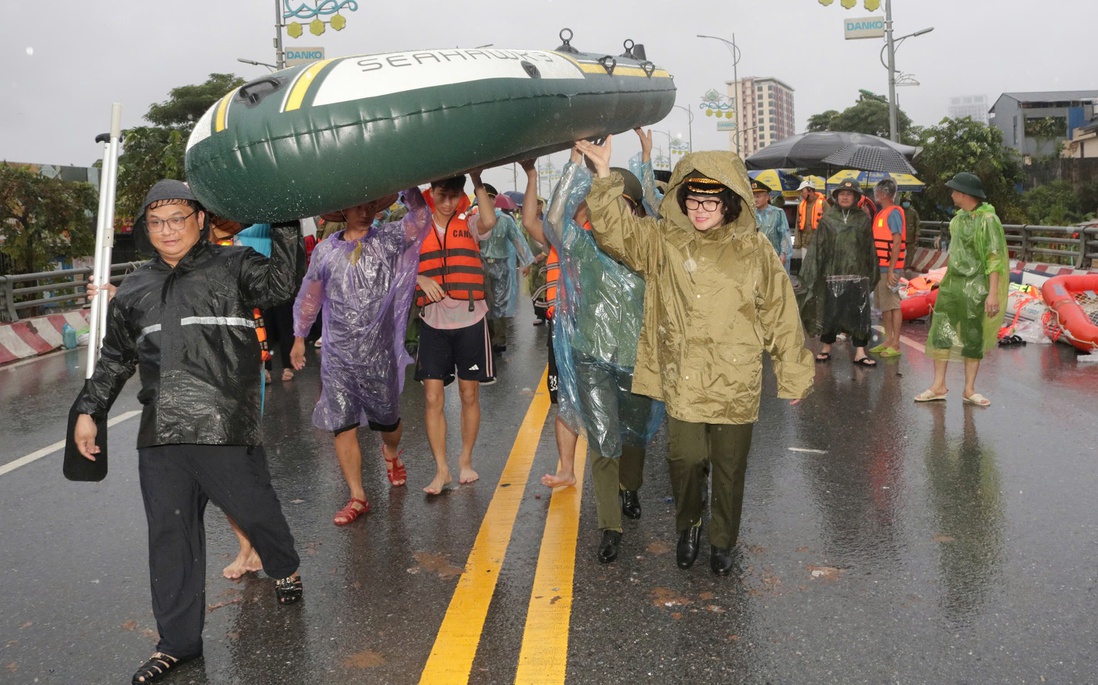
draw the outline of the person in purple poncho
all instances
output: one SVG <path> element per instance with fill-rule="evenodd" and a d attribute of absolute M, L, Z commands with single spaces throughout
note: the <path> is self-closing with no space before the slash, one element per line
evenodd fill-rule
<path fill-rule="evenodd" d="M 314 426 L 334 433 L 336 454 L 350 491 L 350 501 L 334 516 L 335 525 L 347 525 L 369 510 L 362 479 L 358 428 L 364 420 L 371 430 L 381 433 L 388 478 L 393 488 L 406 484 L 406 469 L 400 457 L 401 424 L 399 403 L 406 367 L 413 362 L 403 346 L 408 313 L 415 287 L 421 243 L 431 224 L 430 213 L 417 187 L 402 193 L 408 212 L 401 221 L 373 225 L 375 214 L 395 202 L 395 195 L 342 210 L 347 223 L 346 229 L 318 243 L 294 306 L 294 346 L 290 354 L 295 370 L 305 366 L 305 338 L 318 314 L 323 311 L 324 329 L 320 364 L 322 389 L 313 414 Z"/>

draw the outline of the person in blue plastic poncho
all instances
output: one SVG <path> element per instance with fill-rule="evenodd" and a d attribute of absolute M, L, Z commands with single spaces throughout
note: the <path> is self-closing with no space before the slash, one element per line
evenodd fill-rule
<path fill-rule="evenodd" d="M 480 244 L 481 255 L 484 261 L 488 309 L 487 317 L 493 352 L 504 352 L 507 347 L 507 323 L 516 313 L 520 287 L 519 268 L 523 268 L 523 276 L 534 261 L 534 256 L 514 219 L 502 210 L 515 207 L 507 196 L 499 196 L 495 188 L 489 184 L 485 184 L 485 190 L 495 203 L 496 224 L 492 232 Z"/>
<path fill-rule="evenodd" d="M 420 191 L 415 187 L 402 193 L 408 212 L 400 221 L 373 225 L 376 212 L 392 204 L 396 195 L 343 210 L 347 228 L 318 243 L 294 305 L 294 345 L 290 356 L 296 370 L 305 367 L 305 339 L 319 313 L 323 312 L 324 330 L 320 368 L 322 389 L 312 417 L 315 427 L 334 433 L 336 454 L 350 491 L 350 501 L 333 517 L 336 525 L 348 525 L 370 509 L 363 486 L 358 428 L 364 421 L 382 436 L 382 451 L 391 487 L 406 484 L 406 471 L 399 449 L 402 431 L 399 402 L 407 366 L 413 362 L 404 347 L 405 328 L 416 281 L 420 246 L 431 225 L 430 214 Z"/>
<path fill-rule="evenodd" d="M 758 230 L 770 241 L 787 273 L 789 273 L 792 250 L 792 242 L 787 217 L 783 210 L 770 204 L 770 198 L 771 188 L 756 178 L 751 180 Z"/>
<path fill-rule="evenodd" d="M 573 434 L 585 429 L 592 455 L 592 469 L 601 539 L 596 555 L 605 564 L 617 559 L 622 539 L 622 514 L 635 519 L 642 515 L 638 491 L 642 485 L 645 447 L 663 419 L 663 404 L 631 392 L 638 340 L 644 312 L 644 281 L 640 276 L 599 249 L 589 227 L 584 202 L 593 177 L 575 149 L 551 197 L 543 229 L 544 236 L 560 256 L 560 277 L 553 323 L 553 348 L 558 374 L 558 420 Z M 634 172 L 618 169 L 626 179 L 626 200 L 638 216 L 646 216 L 642 186 Z M 654 193 L 650 161 L 651 137 L 642 133 L 642 159 L 633 163 Z M 543 479 L 545 485 L 572 485 L 575 481 L 568 458 L 574 456 L 574 452 L 560 454 L 565 473 Z"/>
<path fill-rule="evenodd" d="M 934 381 L 928 389 L 914 398 L 916 402 L 944 401 L 946 397 L 946 373 L 949 359 L 963 358 L 965 380 L 962 398 L 964 403 L 983 407 L 990 406 L 990 400 L 974 390 L 981 360 L 986 352 L 996 346 L 1008 295 L 1009 255 L 1002 225 L 992 205 L 987 202 L 981 179 L 973 173 L 961 172 L 945 184 L 953 190 L 952 199 L 959 209 L 949 225 L 951 238 L 949 267 L 940 285 L 925 348 L 926 355 L 934 359 Z"/>

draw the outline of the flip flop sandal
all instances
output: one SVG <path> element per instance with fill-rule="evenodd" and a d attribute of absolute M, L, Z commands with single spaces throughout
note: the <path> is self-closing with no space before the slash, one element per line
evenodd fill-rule
<path fill-rule="evenodd" d="M 143 685 L 159 681 L 165 677 L 173 670 L 185 663 L 198 657 L 177 658 L 157 651 L 134 673 L 132 680 L 132 685 Z"/>
<path fill-rule="evenodd" d="M 404 449 L 401 449 L 393 460 L 383 457 L 386 465 L 387 475 L 389 481 L 392 487 L 405 486 L 407 478 L 406 467 L 401 458 Z"/>
<path fill-rule="evenodd" d="M 859 359 L 854 359 L 853 362 L 854 364 L 872 368 L 877 365 L 876 361 L 871 359 L 867 356 Z"/>
<path fill-rule="evenodd" d="M 815 356 L 815 361 L 818 363 L 825 363 L 830 361 L 831 357 L 830 353 L 820 353 Z"/>
<path fill-rule="evenodd" d="M 878 354 L 883 358 L 893 358 L 900 357 L 902 353 L 900 350 L 891 348 L 886 348 Z"/>
<path fill-rule="evenodd" d="M 947 397 L 946 392 L 939 395 L 934 393 L 929 389 L 914 397 L 914 402 L 924 402 L 945 401 Z"/>
<path fill-rule="evenodd" d="M 989 399 L 978 393 L 975 393 L 962 399 L 964 403 L 976 406 L 985 407 L 989 406 L 991 403 Z"/>
<path fill-rule="evenodd" d="M 888 349 L 883 343 L 873 347 L 868 350 L 869 353 L 874 354 L 881 354 L 884 350 Z"/>
<path fill-rule="evenodd" d="M 355 498 L 351 498 L 346 506 L 337 512 L 334 517 L 333 522 L 338 526 L 348 525 L 353 522 L 360 516 L 368 512 L 370 508 L 368 501 Z M 356 503 L 362 506 L 361 510 L 355 507 Z"/>

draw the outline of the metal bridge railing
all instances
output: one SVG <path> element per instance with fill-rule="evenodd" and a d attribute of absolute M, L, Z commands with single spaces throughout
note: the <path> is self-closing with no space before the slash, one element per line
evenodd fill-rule
<path fill-rule="evenodd" d="M 1004 224 L 1004 231 L 1011 258 L 1026 262 L 1042 262 L 1052 264 L 1070 265 L 1080 269 L 1091 269 L 1098 257 L 1098 227 L 1022 225 Z M 942 228 L 948 226 L 948 222 L 936 221 L 921 221 L 920 225 L 919 246 L 932 247 L 934 238 L 940 235 Z"/>
<path fill-rule="evenodd" d="M 36 311 L 45 306 L 51 306 L 61 311 L 81 308 L 86 303 L 85 290 L 92 269 L 88 267 L 17 275 L 0 276 L 0 322 L 17 322 L 21 311 L 31 309 Z M 117 285 L 125 276 L 145 262 L 129 262 L 111 265 L 111 282 Z"/>

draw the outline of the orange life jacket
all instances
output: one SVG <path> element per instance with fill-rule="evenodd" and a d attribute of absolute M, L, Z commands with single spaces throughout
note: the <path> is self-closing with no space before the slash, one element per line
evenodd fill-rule
<path fill-rule="evenodd" d="M 560 268 L 559 255 L 554 247 L 550 247 L 550 251 L 546 260 L 545 269 L 546 282 L 545 283 L 545 298 L 549 306 L 547 312 L 548 318 L 552 318 L 555 312 L 555 306 Z"/>
<path fill-rule="evenodd" d="M 806 220 L 808 216 L 807 200 L 803 200 L 798 207 L 797 216 L 797 226 L 798 230 L 803 231 L 807 229 L 815 230 L 818 226 L 818 224 L 823 215 L 826 204 L 826 200 L 821 194 L 817 193 L 811 215 L 811 222 L 806 228 Z"/>
<path fill-rule="evenodd" d="M 418 274 L 434 279 L 441 286 L 448 297 L 457 300 L 468 300 L 471 312 L 474 300 L 484 300 L 486 295 L 484 267 L 478 243 L 470 233 L 465 212 L 470 206 L 468 198 L 463 196 L 454 214 L 447 223 L 441 240 L 434 227 L 428 232 L 421 249 Z M 423 307 L 431 302 L 417 285 L 416 294 L 416 306 Z M 434 204 L 430 194 L 425 192 L 424 197 L 430 210 L 434 212 Z"/>
<path fill-rule="evenodd" d="M 272 358 L 268 343 L 264 320 L 260 308 L 253 308 L 253 318 L 256 324 L 256 331 L 257 337 L 261 350 L 261 361 L 266 362 Z M 230 238 L 217 241 L 217 244 L 223 246 L 232 246 L 235 242 Z"/>
<path fill-rule="evenodd" d="M 893 235 L 888 226 L 888 218 L 891 213 L 898 211 L 903 225 L 898 256 L 895 269 L 904 269 L 906 247 L 906 218 L 901 207 L 893 205 L 877 213 L 873 223 L 874 242 L 880 266 L 886 267 L 890 266 Z"/>

